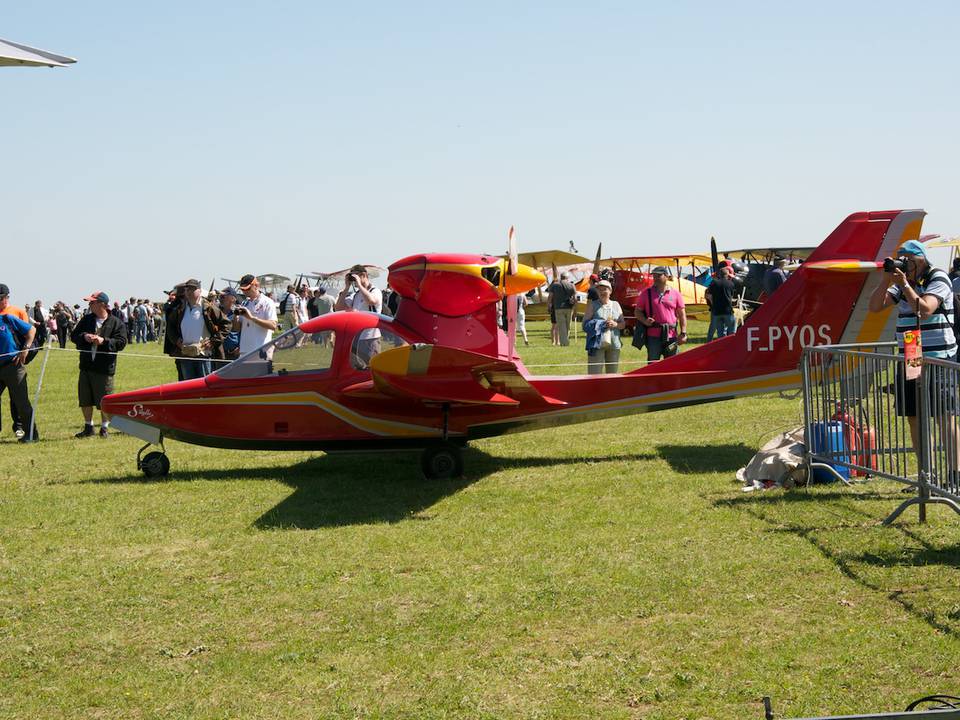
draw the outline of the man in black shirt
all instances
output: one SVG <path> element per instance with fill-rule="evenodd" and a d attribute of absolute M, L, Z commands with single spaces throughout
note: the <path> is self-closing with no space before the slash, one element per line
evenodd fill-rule
<path fill-rule="evenodd" d="M 736 322 L 733 310 L 733 299 L 736 293 L 736 289 L 732 279 L 732 271 L 728 266 L 719 267 L 705 293 L 705 297 L 711 310 L 711 318 L 706 341 L 712 341 L 715 332 L 718 337 L 723 337 L 736 331 Z"/>

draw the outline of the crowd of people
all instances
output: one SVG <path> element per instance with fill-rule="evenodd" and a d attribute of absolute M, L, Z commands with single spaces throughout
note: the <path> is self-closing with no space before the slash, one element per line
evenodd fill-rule
<path fill-rule="evenodd" d="M 290 286 L 279 300 L 261 289 L 256 275 L 243 275 L 237 287 L 204 293 L 200 281 L 190 278 L 172 287 L 163 303 L 134 298 L 112 302 L 107 292 L 97 290 L 84 298 L 87 307 L 58 300 L 49 311 L 40 300 L 22 307 L 10 303 L 10 288 L 0 282 L 0 395 L 7 390 L 13 431 L 20 442 L 36 442 L 40 436 L 28 393 L 27 365 L 50 336 L 64 349 L 71 341 L 79 352 L 78 401 L 84 424 L 75 437 L 109 436 L 110 417 L 101 410 L 99 431 L 94 428 L 93 416 L 104 396 L 112 392 L 118 354 L 130 343 L 161 342 L 165 353 L 175 360 L 178 380 L 199 379 L 214 371 L 217 363 L 230 361 L 266 344 L 275 332 L 340 309 L 396 314 L 399 295 L 375 288 L 364 265 L 355 265 L 348 273 L 342 290 L 335 299 L 322 287 Z M 902 248 L 908 273 L 889 274 L 874 296 L 872 310 L 900 304 L 901 325 L 916 318 L 916 309 L 902 310 L 907 305 L 921 301 L 923 355 L 957 359 L 956 339 L 960 334 L 960 258 L 955 260 L 949 274 L 930 265 L 921 243 L 908 243 Z M 632 346 L 646 350 L 648 362 L 672 357 L 687 340 L 687 319 L 683 295 L 671 284 L 668 269 L 659 266 L 651 269 L 652 285 L 636 296 Z M 586 342 L 588 374 L 617 374 L 627 320 L 609 279 L 591 274 L 582 321 Z M 737 325 L 733 303 L 742 290 L 729 259 L 718 266 L 704 295 L 711 312 L 707 341 L 734 333 Z M 547 287 L 552 346 L 570 346 L 570 329 L 577 315 L 578 292 L 566 271 Z M 364 364 L 380 351 L 380 331 L 371 327 L 358 338 L 358 357 Z M 770 296 L 788 277 L 784 261 L 778 260 L 767 274 L 765 289 Z M 519 295 L 517 331 L 528 343 L 523 311 L 529 299 Z M 331 338 L 318 334 L 314 341 L 329 344 Z M 903 328 L 898 325 L 897 335 L 902 347 Z"/>

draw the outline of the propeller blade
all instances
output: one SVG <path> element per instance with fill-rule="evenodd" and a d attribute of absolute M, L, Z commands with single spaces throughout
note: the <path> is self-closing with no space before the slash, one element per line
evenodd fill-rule
<path fill-rule="evenodd" d="M 712 270 L 715 275 L 719 266 L 718 252 L 715 238 L 711 235 L 710 241 L 710 245 L 712 265 Z"/>

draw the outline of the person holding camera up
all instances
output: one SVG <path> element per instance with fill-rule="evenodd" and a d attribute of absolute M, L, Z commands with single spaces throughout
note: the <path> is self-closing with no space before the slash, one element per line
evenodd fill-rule
<path fill-rule="evenodd" d="M 261 347 L 271 340 L 273 331 L 278 327 L 276 305 L 265 293 L 261 292 L 258 279 L 253 274 L 246 274 L 240 279 L 239 287 L 245 298 L 243 302 L 235 305 L 232 330 L 239 331 L 239 355 L 242 356 Z"/>
<path fill-rule="evenodd" d="M 954 297 L 950 280 L 946 272 L 931 265 L 927 259 L 925 245 L 915 240 L 908 240 L 899 250 L 897 260 L 885 258 L 883 279 L 870 297 L 869 308 L 870 312 L 879 312 L 896 304 L 897 310 L 896 336 L 901 355 L 904 351 L 904 332 L 916 329 L 919 317 L 921 351 L 924 357 L 953 360 L 957 353 L 957 344 L 952 325 Z M 914 447 L 919 449 L 918 424 L 916 413 L 916 380 L 897 379 L 896 408 L 898 416 L 907 416 Z M 940 399 L 940 404 L 945 412 L 952 415 L 957 409 L 955 392 Z M 950 472 L 957 473 L 960 458 L 956 458 Z M 954 441 L 954 445 L 960 455 L 960 443 Z"/>
<path fill-rule="evenodd" d="M 353 266 L 346 276 L 345 288 L 340 292 L 335 306 L 335 310 L 357 311 L 382 312 L 382 292 L 371 283 L 366 267 L 358 264 Z M 380 331 L 376 328 L 369 328 L 362 331 L 358 337 L 355 364 L 361 365 L 360 369 L 365 369 L 368 365 L 371 358 L 380 352 Z M 348 305 L 347 297 L 352 292 L 352 299 Z"/>

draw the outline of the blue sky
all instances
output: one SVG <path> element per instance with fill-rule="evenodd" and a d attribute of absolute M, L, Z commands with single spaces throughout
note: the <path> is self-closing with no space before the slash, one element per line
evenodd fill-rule
<path fill-rule="evenodd" d="M 75 299 L 95 287 L 117 296 L 151 296 L 183 278 L 337 269 L 358 261 L 383 265 L 419 251 L 501 252 L 511 223 L 523 249 L 565 248 L 571 239 L 588 256 L 602 240 L 606 254 L 704 251 L 711 234 L 723 245 L 816 244 L 851 211 L 923 206 L 929 213 L 925 231 L 960 235 L 955 175 L 960 163 L 956 38 L 960 6 L 948 2 L 746 3 L 457 3 L 191 2 L 139 3 L 54 1 L 43 4 L 17 3 L 5 8 L 0 36 L 79 58 L 67 69 L 0 69 L 1 135 L 5 181 L 0 207 L 7 257 L 0 280 L 12 286 L 14 301 Z"/>

